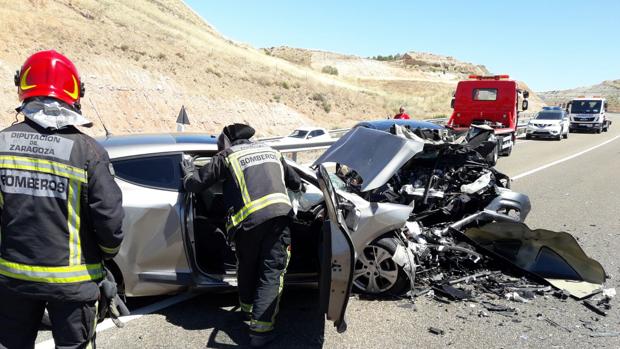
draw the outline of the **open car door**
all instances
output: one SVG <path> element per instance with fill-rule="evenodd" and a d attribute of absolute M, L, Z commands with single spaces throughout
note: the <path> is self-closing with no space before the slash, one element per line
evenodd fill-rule
<path fill-rule="evenodd" d="M 327 320 L 331 320 L 339 333 L 346 331 L 347 327 L 345 319 L 345 314 L 351 290 L 353 277 L 353 271 L 356 256 L 354 247 L 340 207 L 338 197 L 332 184 L 328 173 L 323 165 L 319 165 L 317 171 L 319 184 L 324 196 L 328 217 L 323 226 L 322 235 L 321 271 L 319 284 L 320 292 L 320 301 L 321 309 L 326 315 Z"/>

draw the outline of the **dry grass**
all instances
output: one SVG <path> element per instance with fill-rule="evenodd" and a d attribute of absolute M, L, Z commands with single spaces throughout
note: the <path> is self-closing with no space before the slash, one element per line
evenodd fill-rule
<path fill-rule="evenodd" d="M 288 49 L 260 50 L 228 40 L 220 35 L 180 0 L 81 0 L 38 0 L 22 1 L 0 0 L 0 76 L 0 115 L 3 125 L 8 125 L 14 118 L 13 108 L 18 104 L 12 78 L 14 72 L 28 55 L 40 49 L 56 49 L 74 60 L 87 87 L 86 97 L 83 101 L 84 113 L 95 122 L 95 127 L 87 132 L 97 135 L 103 134 L 103 129 L 96 116 L 100 115 L 113 134 L 175 131 L 174 122 L 181 105 L 185 105 L 192 123 L 188 131 L 219 132 L 224 125 L 233 122 L 248 122 L 256 127 L 260 136 L 285 134 L 301 124 L 312 124 L 331 128 L 348 127 L 360 120 L 380 118 L 393 114 L 398 105 L 405 103 L 413 116 L 430 116 L 449 112 L 449 95 L 458 76 L 416 71 L 393 64 L 328 53 L 321 56 L 309 51 Z M 339 76 L 321 73 L 320 68 L 328 64 L 338 69 Z M 318 102 L 310 98 L 316 94 L 324 95 L 327 102 Z M 289 60 L 276 57 L 286 53 Z"/>

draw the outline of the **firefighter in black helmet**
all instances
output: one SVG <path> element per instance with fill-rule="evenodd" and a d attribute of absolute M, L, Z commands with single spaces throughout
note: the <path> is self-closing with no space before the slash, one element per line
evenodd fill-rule
<path fill-rule="evenodd" d="M 228 234 L 232 234 L 237 253 L 238 265 L 238 285 L 241 310 L 250 317 L 250 342 L 252 346 L 262 346 L 274 338 L 273 331 L 283 285 L 283 279 L 290 256 L 290 239 L 289 222 L 292 215 L 292 207 L 287 192 L 287 187 L 296 191 L 303 190 L 303 185 L 298 175 L 285 161 L 281 154 L 264 143 L 249 141 L 256 131 L 252 127 L 241 124 L 234 124 L 225 127 L 218 140 L 218 152 L 209 163 L 196 172 L 190 161 L 183 161 L 182 166 L 185 173 L 184 182 L 185 189 L 191 192 L 201 192 L 219 180 L 224 180 L 224 195 L 227 207 L 231 208 L 227 226 Z"/>
<path fill-rule="evenodd" d="M 114 181 L 107 153 L 95 140 L 79 131 L 76 126 L 90 126 L 90 122 L 81 115 L 79 101 L 85 92 L 77 71 L 70 59 L 54 51 L 41 51 L 29 57 L 14 78 L 22 105 L 17 109 L 25 116 L 25 120 L 0 131 L 0 348 L 33 348 L 44 311 L 47 307 L 50 318 L 55 345 L 59 348 L 77 348 L 94 347 L 97 306 L 100 295 L 98 283 L 105 277 L 103 259 L 111 258 L 118 252 L 123 236 L 121 225 L 123 214 L 120 190 Z"/>

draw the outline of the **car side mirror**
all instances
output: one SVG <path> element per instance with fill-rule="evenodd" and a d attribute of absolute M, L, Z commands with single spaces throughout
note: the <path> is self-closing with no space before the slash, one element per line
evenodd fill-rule
<path fill-rule="evenodd" d="M 608 108 L 608 104 L 606 101 L 604 104 L 604 110 L 606 113 Z"/>
<path fill-rule="evenodd" d="M 455 98 L 452 98 L 451 101 L 450 106 L 453 110 L 454 109 L 455 103 Z"/>
<path fill-rule="evenodd" d="M 524 91 L 523 92 L 523 98 L 527 99 L 527 97 L 528 99 L 530 94 L 529 91 L 526 90 Z"/>
<path fill-rule="evenodd" d="M 522 103 L 522 110 L 525 111 L 528 109 L 529 104 L 528 100 L 523 100 Z"/>

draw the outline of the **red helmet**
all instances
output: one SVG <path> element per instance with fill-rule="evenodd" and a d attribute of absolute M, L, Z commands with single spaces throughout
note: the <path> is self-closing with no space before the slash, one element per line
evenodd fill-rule
<path fill-rule="evenodd" d="M 53 50 L 37 52 L 28 58 L 15 76 L 15 84 L 18 88 L 19 101 L 23 101 L 32 97 L 42 96 L 53 97 L 79 109 L 79 100 L 84 94 L 84 86 L 74 65 L 67 57 Z"/>

